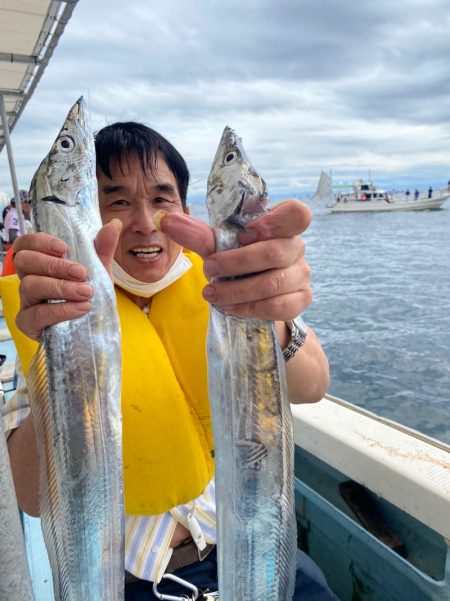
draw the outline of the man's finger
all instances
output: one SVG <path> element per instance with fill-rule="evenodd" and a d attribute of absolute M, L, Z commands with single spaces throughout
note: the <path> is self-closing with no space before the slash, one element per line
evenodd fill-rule
<path fill-rule="evenodd" d="M 118 219 L 114 219 L 104 226 L 99 231 L 95 240 L 95 245 L 97 253 L 105 268 L 111 277 L 112 271 L 112 263 L 122 228 L 124 224 Z"/>
<path fill-rule="evenodd" d="M 215 251 L 216 244 L 214 234 L 207 224 L 186 214 L 161 212 L 162 214 L 156 220 L 157 226 L 159 223 L 159 229 L 169 236 L 172 240 L 205 258 Z"/>
<path fill-rule="evenodd" d="M 46 276 L 54 278 L 81 281 L 85 280 L 87 276 L 86 270 L 82 265 L 63 259 L 56 255 L 48 256 L 50 255 L 26 249 L 28 250 L 19 250 L 14 257 L 14 265 L 20 280 L 30 274 L 38 276 Z"/>
<path fill-rule="evenodd" d="M 42 232 L 40 233 L 36 233 L 26 234 L 17 238 L 16 239 L 13 244 L 13 249 L 16 254 L 20 251 L 24 250 L 35 251 L 53 256 L 62 257 L 68 250 L 66 243 L 58 238 Z"/>
<path fill-rule="evenodd" d="M 312 213 L 308 206 L 301 202 L 296 200 L 287 200 L 273 207 L 270 212 L 256 219 L 247 225 L 246 230 L 239 235 L 239 240 L 241 244 L 249 244 L 258 241 L 280 238 L 287 238 L 299 235 L 306 230 L 312 219 Z"/>
<path fill-rule="evenodd" d="M 287 319 L 293 319 L 307 307 L 311 301 L 311 295 L 309 290 L 302 290 L 297 292 L 261 300 L 245 303 L 233 305 L 217 305 L 229 315 L 247 318 L 254 318 L 278 321 L 284 321 Z"/>
<path fill-rule="evenodd" d="M 85 302 L 47 303 L 40 304 L 29 308 L 21 310 L 18 314 L 16 320 L 17 327 L 29 337 L 39 341 L 44 328 L 53 325 L 62 321 L 70 320 L 81 317 L 87 313 L 92 307 L 91 302 Z"/>
<path fill-rule="evenodd" d="M 203 296 L 207 301 L 220 306 L 233 305 L 267 299 L 276 299 L 281 296 L 299 291 L 301 289 L 309 289 L 310 268 L 304 263 L 300 265 L 295 265 L 285 269 L 272 269 L 268 271 L 256 274 L 247 278 L 240 278 L 229 281 L 214 281 L 206 286 L 203 290 Z"/>
<path fill-rule="evenodd" d="M 204 273 L 208 279 L 215 277 L 221 278 L 233 276 L 246 275 L 252 273 L 261 272 L 271 269 L 288 267 L 304 255 L 304 242 L 298 237 L 294 238 L 280 239 L 257 242 L 249 246 L 243 248 L 231 249 L 225 252 L 212 254 L 204 263 Z"/>
<path fill-rule="evenodd" d="M 43 302 L 50 299 L 69 301 L 85 301 L 91 298 L 93 293 L 93 287 L 89 284 L 85 282 L 77 282 L 66 280 L 61 280 L 49 277 L 42 276 L 28 275 L 21 282 L 19 288 L 19 294 L 21 298 L 23 307 L 27 308 Z"/>

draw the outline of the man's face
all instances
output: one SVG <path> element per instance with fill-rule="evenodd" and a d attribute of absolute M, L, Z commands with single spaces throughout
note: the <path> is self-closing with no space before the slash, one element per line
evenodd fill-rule
<path fill-rule="evenodd" d="M 111 180 L 98 168 L 97 173 L 101 217 L 104 224 L 116 218 L 123 222 L 123 226 L 114 258 L 125 271 L 134 278 L 148 283 L 160 280 L 171 268 L 180 252 L 181 247 L 156 228 L 153 218 L 155 213 L 161 209 L 166 211 L 184 213 L 176 180 L 162 156 L 159 156 L 153 173 L 148 170 L 144 172 L 141 167 L 137 155 L 132 154 L 123 162 L 121 170 L 117 165 L 111 165 Z"/>

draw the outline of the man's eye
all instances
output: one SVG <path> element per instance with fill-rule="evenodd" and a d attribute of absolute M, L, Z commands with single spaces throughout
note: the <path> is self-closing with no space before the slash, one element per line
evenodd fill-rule
<path fill-rule="evenodd" d="M 117 199 L 111 202 L 111 206 L 124 206 L 128 204 L 128 203 L 129 202 L 124 199 Z"/>

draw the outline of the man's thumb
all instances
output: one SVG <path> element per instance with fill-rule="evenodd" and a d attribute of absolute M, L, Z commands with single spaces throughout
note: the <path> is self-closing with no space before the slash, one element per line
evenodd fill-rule
<path fill-rule="evenodd" d="M 114 255 L 118 242 L 123 225 L 119 219 L 114 219 L 100 229 L 94 242 L 97 253 L 102 263 L 111 277 L 112 275 L 112 263 Z"/>

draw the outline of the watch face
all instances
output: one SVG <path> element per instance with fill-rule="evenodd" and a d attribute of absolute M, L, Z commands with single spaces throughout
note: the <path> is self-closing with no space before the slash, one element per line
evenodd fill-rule
<path fill-rule="evenodd" d="M 307 331 L 307 327 L 301 316 L 296 317 L 293 321 L 295 325 L 303 336 L 306 337 Z"/>

